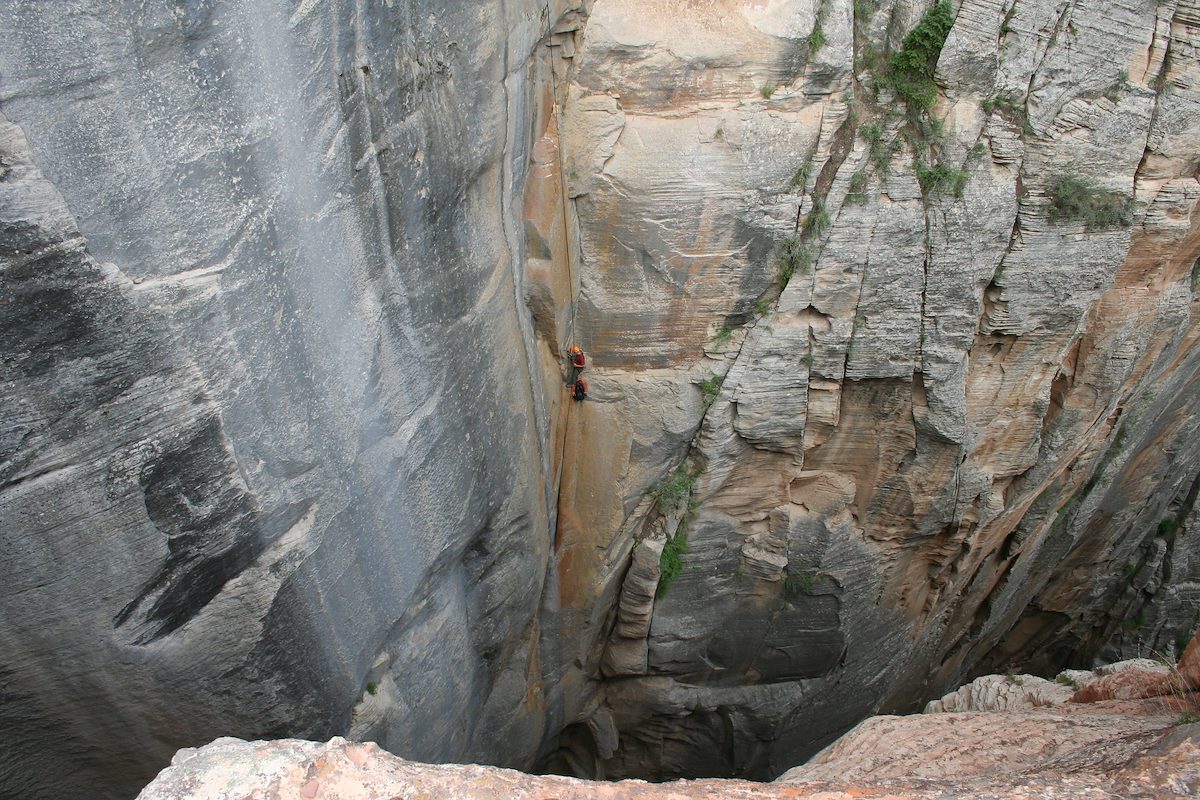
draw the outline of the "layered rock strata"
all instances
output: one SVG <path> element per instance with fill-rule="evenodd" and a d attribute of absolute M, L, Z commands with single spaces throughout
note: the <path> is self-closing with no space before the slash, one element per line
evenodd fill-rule
<path fill-rule="evenodd" d="M 20 797 L 129 797 L 177 748 L 223 735 L 369 738 L 412 759 L 481 761 L 598 776 L 779 775 L 873 711 L 914 708 L 982 671 L 1091 666 L 1091 659 L 1173 651 L 1200 611 L 1198 387 L 1200 5 L 1194 0 L 963 0 L 948 7 L 926 108 L 906 108 L 888 63 L 933 5 L 923 0 L 481 2 L 111 3 L 0 4 L 0 569 L 1 788 Z M 560 356 L 575 341 L 592 353 L 590 401 L 568 402 Z M 1094 200 L 1126 220 L 1093 225 Z"/>
<path fill-rule="evenodd" d="M 579 222 L 579 336 L 593 347 L 603 401 L 583 411 L 585 491 L 561 500 L 584 524 L 559 536 L 597 553 L 589 567 L 597 605 L 622 604 L 581 642 L 606 702 L 564 735 L 561 758 L 546 763 L 606 776 L 772 775 L 801 760 L 866 713 L 916 707 L 984 669 L 1083 667 L 1099 652 L 1113 657 L 1175 652 L 1200 612 L 1197 536 L 1200 231 L 1196 226 L 1200 156 L 1200 7 L 1194 0 L 1089 2 L 969 0 L 945 6 L 948 35 L 905 40 L 934 4 L 905 0 L 689 4 L 596 0 L 577 57 L 564 120 L 569 190 Z M 695 474 L 681 575 L 629 624 L 628 597 L 648 598 L 641 548 L 674 539 L 653 492 Z M 932 45 L 929 108 L 905 102 L 890 54 Z M 1063 193 L 1082 184 L 1089 210 L 1106 201 L 1118 212 L 1107 221 L 1069 204 Z"/>

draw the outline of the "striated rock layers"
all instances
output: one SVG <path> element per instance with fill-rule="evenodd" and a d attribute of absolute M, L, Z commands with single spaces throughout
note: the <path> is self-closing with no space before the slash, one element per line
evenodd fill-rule
<path fill-rule="evenodd" d="M 928 0 L 552 0 L 467 0 L 29 3 L 0 2 L 0 370 L 0 792 L 25 798 L 127 798 L 180 748 L 217 737 L 350 736 L 419 760 L 470 760 L 601 777 L 777 776 L 871 712 L 917 707 L 980 672 L 1020 667 L 1044 674 L 1106 658 L 1172 650 L 1200 607 L 1199 388 L 1200 0 L 957 0 L 932 12 Z M 575 341 L 592 353 L 590 401 L 567 401 L 560 354 Z"/>
<path fill-rule="evenodd" d="M 1200 611 L 1200 383 L 1200 227 L 1200 2 L 976 0 L 949 3 L 800 0 L 767 3 L 596 0 L 577 56 L 564 118 L 569 192 L 579 219 L 579 336 L 594 347 L 597 402 L 582 409 L 578 492 L 559 497 L 581 524 L 558 535 L 601 554 L 574 584 L 594 586 L 599 608 L 619 597 L 611 618 L 594 617 L 593 671 L 604 677 L 600 707 L 566 735 L 549 767 L 606 776 L 773 775 L 802 760 L 864 714 L 914 708 L 978 673 L 1022 666 L 1043 674 L 1105 658 L 1176 652 Z M 649 547 L 681 558 L 681 573 L 665 590 L 639 553 Z"/>

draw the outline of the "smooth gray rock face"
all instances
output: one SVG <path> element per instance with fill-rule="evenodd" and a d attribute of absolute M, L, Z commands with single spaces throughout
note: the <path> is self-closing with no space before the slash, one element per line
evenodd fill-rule
<path fill-rule="evenodd" d="M 543 3 L 528 2 L 163 2 L 0 3 L 0 164 L 0 667 L 0 794 L 14 798 L 129 798 L 181 747 L 221 735 L 322 737 L 351 728 L 413 757 L 529 764 L 543 735 L 535 651 L 550 528 L 544 400 L 522 293 L 519 199 L 531 143 L 528 121 L 554 56 L 541 44 L 553 20 Z"/>

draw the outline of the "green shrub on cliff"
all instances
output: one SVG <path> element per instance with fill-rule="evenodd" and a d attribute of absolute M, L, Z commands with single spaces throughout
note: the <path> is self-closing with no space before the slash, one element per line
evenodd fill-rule
<path fill-rule="evenodd" d="M 664 596 L 669 587 L 682 571 L 682 555 L 688 553 L 688 545 L 686 531 L 681 526 L 674 537 L 667 541 L 660 557 L 660 577 L 656 596 Z"/>
<path fill-rule="evenodd" d="M 690 497 L 692 489 L 701 472 L 691 470 L 685 465 L 680 467 L 671 475 L 662 479 L 650 492 L 652 496 L 657 502 L 660 512 L 666 512 L 678 506 L 681 500 Z"/>
<path fill-rule="evenodd" d="M 954 20 L 953 9 L 949 0 L 940 0 L 925 15 L 921 21 L 904 39 L 901 50 L 893 55 L 889 64 L 886 81 L 898 98 L 904 101 L 912 114 L 926 112 L 933 107 L 937 97 L 937 87 L 933 79 L 938 58 Z"/>
<path fill-rule="evenodd" d="M 939 194 L 961 198 L 969 175 L 966 171 L 942 164 L 931 167 L 922 163 L 918 162 L 916 169 L 918 181 L 922 190 L 926 195 Z"/>
<path fill-rule="evenodd" d="M 793 237 L 787 237 L 780 242 L 780 253 L 779 262 L 782 286 L 787 286 L 794 274 L 798 272 L 805 274 L 811 266 L 813 256 L 810 247 Z"/>
<path fill-rule="evenodd" d="M 1050 200 L 1048 216 L 1052 224 L 1064 221 L 1083 221 L 1088 231 L 1125 227 L 1131 225 L 1134 206 L 1134 200 L 1119 192 L 1103 189 L 1093 179 L 1069 173 L 1058 178 L 1048 189 L 1047 194 Z"/>

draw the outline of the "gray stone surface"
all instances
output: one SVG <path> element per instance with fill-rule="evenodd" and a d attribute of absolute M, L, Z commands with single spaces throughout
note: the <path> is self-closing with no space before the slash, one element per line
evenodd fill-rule
<path fill-rule="evenodd" d="M 179 748 L 223 734 L 325 736 L 350 729 L 413 757 L 529 764 L 538 749 L 545 718 L 537 706 L 537 627 L 553 511 L 542 383 L 523 293 L 520 199 L 532 143 L 528 125 L 557 55 L 541 44 L 555 18 L 540 2 L 359 3 L 0 3 L 0 139 L 0 543 L 0 684 L 0 795 L 27 798 L 128 798 Z"/>
<path fill-rule="evenodd" d="M 1197 623 L 1200 325 L 1197 284 L 1200 135 L 1200 2 L 963 0 L 937 66 L 938 104 L 917 126 L 876 78 L 930 2 L 825 0 L 680 4 L 676 0 L 304 2 L 35 4 L 0 1 L 0 326 L 0 680 L 0 786 L 23 797 L 126 797 L 178 748 L 217 737 L 353 735 L 412 758 L 470 760 L 611 776 L 778 775 L 875 710 L 916 709 L 982 671 L 1057 670 L 1169 649 Z M 1071 171 L 1135 201 L 1132 225 L 1103 230 L 1048 218 L 1053 185 Z M 698 469 L 683 572 L 666 594 L 655 592 L 657 546 L 676 528 L 687 502 L 662 515 L 646 492 L 681 468 Z M 576 341 L 591 352 L 589 402 L 565 400 L 561 348 Z M 927 186 L 933 161 L 967 175 L 961 196 Z M 808 253 L 784 287 L 779 261 L 789 238 Z"/>

